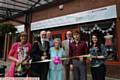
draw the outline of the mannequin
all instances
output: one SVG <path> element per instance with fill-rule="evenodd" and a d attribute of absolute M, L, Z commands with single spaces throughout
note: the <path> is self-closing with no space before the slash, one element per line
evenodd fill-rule
<path fill-rule="evenodd" d="M 107 35 L 104 36 L 105 40 L 105 45 L 108 46 L 112 46 L 113 43 L 112 42 L 113 35 L 110 35 L 108 32 Z"/>
<path fill-rule="evenodd" d="M 105 40 L 105 44 L 107 48 L 108 56 L 109 60 L 112 60 L 113 58 L 114 51 L 113 50 L 113 42 L 112 41 L 113 35 L 111 35 L 108 33 L 104 36 Z"/>

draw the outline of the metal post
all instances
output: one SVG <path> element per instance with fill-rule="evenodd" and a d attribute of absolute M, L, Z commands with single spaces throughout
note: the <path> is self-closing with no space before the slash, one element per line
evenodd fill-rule
<path fill-rule="evenodd" d="M 28 41 L 32 42 L 31 41 L 31 36 L 30 38 L 31 34 L 30 36 L 31 32 L 31 24 L 32 16 L 31 12 L 29 12 L 25 14 L 25 30 L 28 34 Z"/>

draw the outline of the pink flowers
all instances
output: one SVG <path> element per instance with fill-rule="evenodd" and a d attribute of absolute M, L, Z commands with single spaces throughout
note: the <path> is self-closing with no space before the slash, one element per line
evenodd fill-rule
<path fill-rule="evenodd" d="M 61 63 L 61 60 L 59 56 L 55 56 L 53 59 L 53 63 L 56 64 L 56 65 Z"/>

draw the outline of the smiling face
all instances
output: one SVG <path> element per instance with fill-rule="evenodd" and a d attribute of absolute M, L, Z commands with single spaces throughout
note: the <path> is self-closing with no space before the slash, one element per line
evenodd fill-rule
<path fill-rule="evenodd" d="M 73 33 L 73 37 L 75 41 L 79 41 L 80 39 L 80 35 L 79 31 L 74 31 Z"/>
<path fill-rule="evenodd" d="M 92 37 L 92 41 L 95 45 L 97 43 L 98 39 L 96 35 L 93 35 Z"/>
<path fill-rule="evenodd" d="M 61 43 L 60 39 L 56 38 L 55 40 L 54 38 L 54 46 L 56 49 L 60 47 L 60 41 Z"/>
<path fill-rule="evenodd" d="M 75 40 L 79 40 L 80 39 L 80 35 L 78 34 L 77 34 L 73 35 L 73 36 Z"/>
<path fill-rule="evenodd" d="M 46 31 L 41 31 L 40 33 L 40 37 L 43 39 L 46 39 Z"/>
<path fill-rule="evenodd" d="M 79 41 L 80 39 L 80 34 L 76 33 L 72 35 L 74 36 L 73 37 L 75 41 Z"/>
<path fill-rule="evenodd" d="M 55 47 L 59 47 L 59 41 L 55 40 L 54 43 Z"/>
<path fill-rule="evenodd" d="M 27 41 L 27 33 L 25 32 L 21 32 L 20 35 L 20 40 L 23 44 L 24 43 Z"/>
<path fill-rule="evenodd" d="M 49 40 L 52 36 L 52 33 L 49 31 L 47 31 L 47 37 Z"/>
<path fill-rule="evenodd" d="M 72 37 L 72 32 L 70 31 L 69 30 L 66 34 L 67 39 L 71 39 Z"/>

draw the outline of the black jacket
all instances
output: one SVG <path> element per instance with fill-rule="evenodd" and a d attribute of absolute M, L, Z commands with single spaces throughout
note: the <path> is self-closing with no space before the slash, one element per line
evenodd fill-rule
<path fill-rule="evenodd" d="M 42 44 L 41 41 L 35 41 L 32 46 L 32 50 L 31 55 L 32 61 L 40 61 L 41 59 L 41 55 L 42 57 L 45 50 L 47 58 L 45 59 L 50 59 L 49 48 L 50 50 L 49 42 L 47 41 L 45 41 L 45 48 L 42 48 Z"/>

